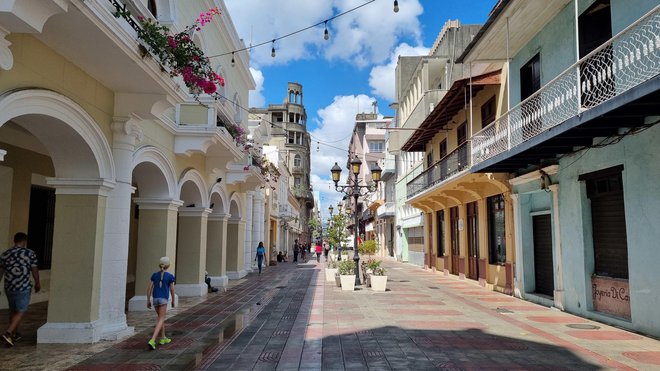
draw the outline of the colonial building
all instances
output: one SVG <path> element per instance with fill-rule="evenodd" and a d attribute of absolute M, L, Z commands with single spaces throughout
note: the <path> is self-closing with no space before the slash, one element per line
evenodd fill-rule
<path fill-rule="evenodd" d="M 311 243 L 311 235 L 307 223 L 314 205 L 310 184 L 310 172 L 311 168 L 310 151 L 311 139 L 307 129 L 305 108 L 303 104 L 303 88 L 301 84 L 290 82 L 287 87 L 287 95 L 282 104 L 269 104 L 267 109 L 251 108 L 251 112 L 264 115 L 271 124 L 273 128 L 271 144 L 278 148 L 290 173 L 288 183 L 291 188 L 301 207 L 299 217 L 302 228 L 300 236 L 296 237 L 302 243 Z"/>
<path fill-rule="evenodd" d="M 497 113 L 497 118 L 471 136 L 471 170 L 477 177 L 500 172 L 513 173 L 511 180 L 516 252 L 515 295 L 618 326 L 659 336 L 660 328 L 657 318 L 659 299 L 657 259 L 660 234 L 656 221 L 660 219 L 660 166 L 660 152 L 657 147 L 660 136 L 660 7 L 657 1 L 637 0 L 566 0 L 541 3 L 511 0 L 498 2 L 486 24 L 460 59 L 464 64 L 487 60 L 508 60 L 508 74 L 501 80 L 509 85 L 510 109 Z"/>
<path fill-rule="evenodd" d="M 243 144 L 237 145 L 241 132 L 247 131 L 247 116 L 243 109 L 255 84 L 248 69 L 248 53 L 230 53 L 244 47 L 233 26 L 222 0 L 182 1 L 127 1 L 127 8 L 120 0 L 67 2 L 46 0 L 35 2 L 11 2 L 0 10 L 0 205 L 0 245 L 8 246 L 14 232 L 25 231 L 30 236 L 29 245 L 37 252 L 42 272 L 42 293 L 33 297 L 33 301 L 48 301 L 48 320 L 38 331 L 38 343 L 69 342 L 87 343 L 123 336 L 133 331 L 126 324 L 125 306 L 132 310 L 146 310 L 146 283 L 162 255 L 170 257 L 177 280 L 177 293 L 182 296 L 206 296 L 205 271 L 221 286 L 229 279 L 243 277 L 249 269 L 252 245 L 266 235 L 263 186 L 266 182 L 258 166 L 251 166 L 250 155 Z M 216 7 L 222 15 L 187 36 L 206 54 L 220 82 L 215 97 L 203 93 L 194 97 L 179 76 L 172 77 L 163 64 L 138 41 L 139 19 L 155 19 L 175 32 L 192 25 L 200 13 Z"/>

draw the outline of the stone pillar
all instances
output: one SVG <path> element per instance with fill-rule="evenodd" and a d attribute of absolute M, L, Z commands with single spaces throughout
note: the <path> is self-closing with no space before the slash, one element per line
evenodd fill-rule
<path fill-rule="evenodd" d="M 208 215 L 207 240 L 207 251 L 206 268 L 211 281 L 212 286 L 226 287 L 228 283 L 227 271 L 227 234 L 228 232 L 227 223 L 229 215 L 217 213 Z"/>
<path fill-rule="evenodd" d="M 264 226 L 264 197 L 262 192 L 256 191 L 253 195 L 253 218 L 252 241 L 252 253 L 250 261 L 251 263 L 253 261 L 256 254 L 256 247 L 259 242 L 264 242 L 264 246 L 267 250 L 267 246 L 265 245 Z M 271 259 L 268 255 L 265 255 L 267 259 Z"/>
<path fill-rule="evenodd" d="M 176 290 L 177 294 L 182 297 L 196 297 L 205 296 L 208 292 L 206 284 L 204 282 L 204 275 L 206 268 L 207 232 L 207 226 L 208 216 L 212 210 L 205 208 L 180 208 L 178 212 L 177 261 L 176 280 L 177 278 Z"/>
<path fill-rule="evenodd" d="M 131 195 L 134 191 L 132 184 L 133 156 L 136 139 L 142 140 L 143 133 L 134 121 L 123 118 L 115 118 L 112 125 L 113 133 L 113 140 L 112 144 L 116 175 L 116 186 L 108 195 L 106 206 L 105 227 L 102 261 L 102 275 L 100 291 L 101 308 L 100 317 L 100 323 L 103 339 L 114 340 L 133 334 L 133 328 L 127 326 L 125 312 L 126 290 L 126 275 L 128 260 L 128 255 Z"/>
<path fill-rule="evenodd" d="M 246 192 L 245 215 L 245 224 L 244 253 L 243 260 L 244 264 L 243 269 L 248 273 L 252 271 L 252 262 L 256 253 L 256 251 L 253 254 L 253 250 L 256 250 L 256 242 L 253 241 L 252 231 L 255 223 L 253 212 L 254 191 L 251 191 Z"/>
<path fill-rule="evenodd" d="M 521 224 L 520 195 L 515 193 L 511 193 L 514 225 L 513 226 L 515 251 L 514 272 L 514 278 L 513 293 L 515 297 L 524 298 L 524 285 L 523 256 L 523 245 L 521 241 L 522 237 Z"/>
<path fill-rule="evenodd" d="M 554 242 L 554 260 L 556 264 L 554 278 L 554 306 L 561 310 L 565 310 L 564 304 L 565 298 L 564 300 L 563 275 L 563 263 L 560 228 L 559 201 L 558 194 L 559 188 L 559 184 L 553 184 L 548 187 L 552 193 L 552 211 Z"/>
<path fill-rule="evenodd" d="M 102 275 L 102 262 L 105 220 L 106 197 L 115 185 L 102 179 L 88 179 L 82 180 L 74 179 L 50 178 L 47 183 L 56 188 L 56 199 L 50 287 L 51 291 L 48 308 L 47 323 L 37 330 L 37 343 L 91 343 L 101 340 L 100 311 L 100 291 Z M 125 270 L 120 273 L 125 275 Z"/>
<path fill-rule="evenodd" d="M 151 275 L 159 269 L 159 259 L 164 256 L 169 256 L 171 263 L 168 272 L 175 274 L 176 268 L 177 211 L 184 202 L 177 200 L 134 199 L 134 202 L 138 205 L 139 211 L 136 272 L 135 296 L 129 300 L 129 311 L 148 311 L 147 304 L 146 291 Z M 176 302 L 178 298 L 178 293 L 175 298 L 170 298 Z"/>
<path fill-rule="evenodd" d="M 227 259 L 227 263 L 226 267 L 227 271 L 227 275 L 229 279 L 239 279 L 247 275 L 247 272 L 244 268 L 244 264 L 245 232 L 245 222 L 240 220 L 230 219 L 227 223 L 226 255 Z"/>

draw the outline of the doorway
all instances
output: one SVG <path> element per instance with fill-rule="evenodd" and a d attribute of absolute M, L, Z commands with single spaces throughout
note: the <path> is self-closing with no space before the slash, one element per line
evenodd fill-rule
<path fill-rule="evenodd" d="M 533 227 L 534 258 L 535 280 L 535 291 L 536 293 L 553 297 L 554 291 L 553 257 L 552 254 L 552 236 L 551 217 L 549 213 L 544 215 L 537 215 L 532 217 Z"/>

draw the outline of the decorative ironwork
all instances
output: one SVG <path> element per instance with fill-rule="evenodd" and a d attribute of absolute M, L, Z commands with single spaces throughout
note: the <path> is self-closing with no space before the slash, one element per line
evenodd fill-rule
<path fill-rule="evenodd" d="M 410 198 L 431 187 L 453 178 L 458 174 L 471 167 L 470 158 L 470 142 L 466 142 L 427 169 L 407 184 L 407 196 Z"/>
<path fill-rule="evenodd" d="M 125 3 L 121 3 L 120 1 L 116 0 L 108 0 L 111 4 L 116 10 L 114 14 L 116 17 L 120 17 L 124 19 L 136 32 L 141 32 L 142 28 L 134 17 L 132 17 L 130 12 Z"/>
<path fill-rule="evenodd" d="M 577 62 L 531 96 L 517 105 L 477 133 L 472 138 L 472 161 L 474 165 L 507 151 L 581 113 L 607 101 L 639 85 L 660 73 L 660 5 Z"/>

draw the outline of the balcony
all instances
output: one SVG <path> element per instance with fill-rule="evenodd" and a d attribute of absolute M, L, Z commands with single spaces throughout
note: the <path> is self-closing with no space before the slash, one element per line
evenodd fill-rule
<path fill-rule="evenodd" d="M 472 157 L 473 171 L 515 171 L 526 166 L 570 151 L 575 147 L 590 145 L 595 137 L 612 136 L 623 127 L 633 127 L 643 124 L 643 117 L 660 113 L 657 103 L 660 88 L 660 5 L 566 70 L 531 96 L 504 114 L 472 137 Z"/>
<path fill-rule="evenodd" d="M 427 169 L 407 184 L 407 194 L 408 200 L 425 190 L 442 183 L 457 176 L 470 168 L 470 142 L 466 142 Z"/>
<path fill-rule="evenodd" d="M 396 203 L 392 201 L 389 201 L 377 208 L 377 215 L 379 218 L 394 217 L 396 213 Z"/>

